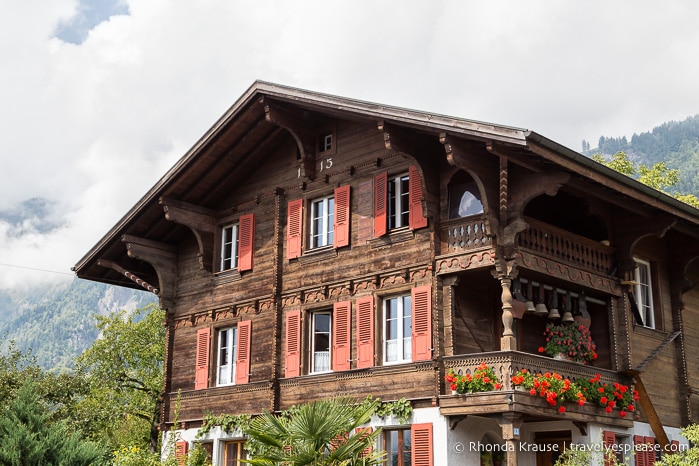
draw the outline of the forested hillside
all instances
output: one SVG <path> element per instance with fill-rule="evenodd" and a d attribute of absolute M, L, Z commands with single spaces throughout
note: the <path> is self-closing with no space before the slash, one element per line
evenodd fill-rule
<path fill-rule="evenodd" d="M 98 335 L 94 315 L 104 315 L 123 309 L 132 310 L 157 301 L 157 297 L 150 293 L 100 284 L 77 279 L 65 283 L 41 286 L 26 290 L 0 290 L 0 349 L 5 349 L 10 341 L 14 341 L 17 349 L 24 351 L 31 349 L 39 365 L 47 369 L 59 370 L 72 367 L 74 358 L 91 345 Z"/>
<path fill-rule="evenodd" d="M 609 156 L 623 150 L 633 162 L 651 166 L 663 160 L 669 169 L 678 169 L 680 173 L 680 181 L 671 192 L 693 193 L 699 196 L 699 114 L 679 122 L 673 121 L 665 123 L 649 131 L 633 135 L 629 141 L 626 136 L 618 137 L 610 137 L 600 136 L 597 148 L 590 148 L 589 142 L 583 141 L 584 152 L 587 156 L 597 153 Z"/>

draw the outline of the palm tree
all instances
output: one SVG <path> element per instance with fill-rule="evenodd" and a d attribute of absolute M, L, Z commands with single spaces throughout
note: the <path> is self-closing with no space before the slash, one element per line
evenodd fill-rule
<path fill-rule="evenodd" d="M 265 413 L 253 420 L 246 431 L 248 438 L 248 447 L 252 453 L 252 459 L 246 461 L 251 465 L 268 466 L 281 464 L 291 466 L 367 466 L 381 464 L 384 453 L 371 449 L 381 430 L 364 429 L 360 426 L 367 424 L 379 405 L 379 400 L 366 400 L 360 404 L 349 398 L 334 398 L 315 401 L 293 408 L 279 415 Z"/>

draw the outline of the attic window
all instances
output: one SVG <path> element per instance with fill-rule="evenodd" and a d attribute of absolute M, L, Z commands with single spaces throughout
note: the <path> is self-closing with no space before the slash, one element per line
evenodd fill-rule
<path fill-rule="evenodd" d="M 328 131 L 329 132 L 324 132 L 320 133 L 318 141 L 318 153 L 322 153 L 331 151 L 333 147 L 333 136 L 332 132 Z"/>
<path fill-rule="evenodd" d="M 449 219 L 465 217 L 483 213 L 483 205 L 481 199 L 480 192 L 476 183 L 468 174 L 461 172 L 454 176 L 449 184 Z"/>

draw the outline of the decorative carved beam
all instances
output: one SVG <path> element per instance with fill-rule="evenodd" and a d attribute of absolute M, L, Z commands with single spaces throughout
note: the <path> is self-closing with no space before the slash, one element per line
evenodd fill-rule
<path fill-rule="evenodd" d="M 149 263 L 155 270 L 158 276 L 161 306 L 164 309 L 168 309 L 174 305 L 176 276 L 177 272 L 177 250 L 174 246 L 145 239 L 130 235 L 122 235 L 122 241 L 126 246 L 128 256 L 132 258 L 142 260 Z"/>
<path fill-rule="evenodd" d="M 216 229 L 215 215 L 213 210 L 180 201 L 163 196 L 159 201 L 163 208 L 167 220 L 186 226 L 192 231 L 197 240 L 199 248 L 198 258 L 202 269 L 212 272 L 214 241 Z"/>
<path fill-rule="evenodd" d="M 266 120 L 279 126 L 289 131 L 296 143 L 299 151 L 301 175 L 311 180 L 315 179 L 315 161 L 316 141 L 315 122 L 308 111 L 287 108 L 277 103 L 262 97 L 259 101 L 264 108 Z"/>
<path fill-rule="evenodd" d="M 97 261 L 97 265 L 102 267 L 109 268 L 126 277 L 132 281 L 136 283 L 145 289 L 157 295 L 160 292 L 157 288 L 151 285 L 134 274 L 112 261 L 103 259 L 100 259 Z"/>

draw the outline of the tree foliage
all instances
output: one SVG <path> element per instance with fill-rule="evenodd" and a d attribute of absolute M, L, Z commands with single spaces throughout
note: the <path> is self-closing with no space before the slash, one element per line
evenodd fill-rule
<path fill-rule="evenodd" d="M 380 428 L 371 432 L 357 428 L 369 422 L 372 415 L 377 411 L 380 401 L 368 399 L 358 404 L 354 400 L 343 398 L 333 398 L 314 401 L 299 406 L 279 415 L 265 413 L 255 418 L 245 430 L 248 437 L 245 448 L 253 452 L 253 458 L 247 461 L 251 465 L 268 466 L 283 464 L 291 466 L 372 465 L 381 463 L 383 453 L 371 449 L 380 432 Z"/>
<path fill-rule="evenodd" d="M 699 425 L 695 424 L 691 424 L 680 431 L 682 435 L 690 441 L 691 448 L 669 455 L 664 455 L 661 461 L 655 463 L 659 466 L 699 466 Z"/>
<path fill-rule="evenodd" d="M 90 389 L 78 408 L 89 421 L 94 435 L 103 437 L 116 448 L 121 445 L 139 445 L 148 444 L 152 452 L 158 449 L 159 434 L 158 429 L 163 379 L 164 347 L 165 341 L 164 312 L 152 304 L 129 315 L 124 311 L 97 317 L 97 326 L 102 336 L 78 358 L 77 368 L 85 372 Z"/>
<path fill-rule="evenodd" d="M 74 466 L 107 464 L 107 450 L 98 444 L 84 440 L 78 431 L 72 430 L 66 420 L 56 420 L 45 400 L 39 396 L 38 388 L 31 379 L 26 379 L 16 394 L 3 408 L 0 417 L 0 464 L 10 466 Z"/>
<path fill-rule="evenodd" d="M 592 159 L 622 174 L 638 179 L 638 181 L 652 188 L 672 196 L 679 200 L 696 208 L 699 208 L 699 199 L 695 194 L 670 193 L 670 190 L 679 183 L 680 177 L 680 171 L 677 169 L 669 169 L 665 162 L 657 162 L 651 168 L 643 164 L 634 165 L 625 152 L 621 151 L 616 153 L 608 160 L 600 154 L 593 154 Z"/>

